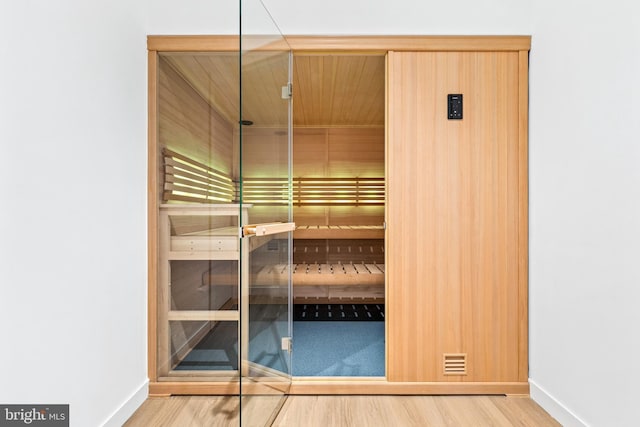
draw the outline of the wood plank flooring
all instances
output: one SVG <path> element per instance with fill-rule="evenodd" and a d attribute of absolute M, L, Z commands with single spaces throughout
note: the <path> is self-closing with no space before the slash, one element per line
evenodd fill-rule
<path fill-rule="evenodd" d="M 474 426 L 521 426 L 540 427 L 561 425 L 528 397 L 482 396 L 289 396 L 272 425 L 292 427 L 356 427 L 453 426 L 457 427 Z M 226 396 L 175 396 L 167 398 L 149 398 L 126 423 L 126 427 L 147 426 L 229 426 L 238 425 L 239 398 Z M 278 407 L 278 399 L 267 396 L 249 396 L 244 402 L 243 426 L 262 426 L 269 421 L 273 408 Z"/>

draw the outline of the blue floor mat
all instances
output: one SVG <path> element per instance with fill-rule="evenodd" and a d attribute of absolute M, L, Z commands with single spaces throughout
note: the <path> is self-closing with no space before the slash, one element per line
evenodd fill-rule
<path fill-rule="evenodd" d="M 292 367 L 294 376 L 385 376 L 385 359 L 384 322 L 376 321 L 363 322 L 320 321 L 293 322 L 293 346 Z"/>
<path fill-rule="evenodd" d="M 281 349 L 281 337 L 288 336 L 288 308 L 286 304 L 263 304 L 251 306 L 249 317 L 249 361 L 283 372 L 289 372 L 288 354 Z M 238 362 L 238 323 L 230 322 L 219 322 L 174 369 L 179 370 L 237 370 Z"/>
<path fill-rule="evenodd" d="M 293 329 L 292 376 L 384 376 L 385 360 L 384 321 L 294 321 Z M 254 320 L 249 324 L 250 340 L 249 357 L 251 361 L 282 372 L 288 372 L 288 354 L 280 349 L 281 337 L 287 335 L 286 306 L 270 305 L 259 307 L 249 315 Z M 194 348 L 175 369 L 180 370 L 237 370 L 238 349 L 237 344 L 237 324 L 233 322 L 220 322 L 213 331 Z"/>

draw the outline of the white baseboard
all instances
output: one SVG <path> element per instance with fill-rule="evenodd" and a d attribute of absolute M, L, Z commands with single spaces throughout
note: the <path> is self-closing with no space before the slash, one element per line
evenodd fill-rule
<path fill-rule="evenodd" d="M 588 424 L 583 421 L 568 408 L 540 386 L 533 380 L 529 378 L 530 390 L 530 395 L 532 399 L 561 424 L 565 427 L 588 427 Z"/>
<path fill-rule="evenodd" d="M 147 378 L 139 388 L 126 399 L 102 425 L 102 427 L 121 427 L 142 404 L 148 398 L 148 391 L 149 381 Z"/>

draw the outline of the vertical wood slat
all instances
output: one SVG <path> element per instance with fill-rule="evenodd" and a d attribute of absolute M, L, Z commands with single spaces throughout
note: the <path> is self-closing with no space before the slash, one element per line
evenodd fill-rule
<path fill-rule="evenodd" d="M 170 340 L 171 328 L 169 322 L 168 313 L 171 306 L 171 299 L 170 290 L 171 276 L 169 261 L 166 256 L 158 257 L 156 273 L 157 280 L 155 286 L 156 314 L 155 312 L 156 347 L 154 350 L 156 353 L 156 373 L 158 377 L 167 376 L 171 366 L 171 344 Z M 168 254 L 170 250 L 170 230 L 171 226 L 168 213 L 165 212 L 158 215 L 157 241 L 160 254 Z"/>
<path fill-rule="evenodd" d="M 385 160 L 384 167 L 386 179 L 385 180 L 385 199 L 384 222 L 385 226 L 389 221 L 389 211 L 387 208 L 389 205 L 389 153 L 390 149 L 389 118 L 390 111 L 389 107 L 390 103 L 390 87 L 389 83 L 392 72 L 392 62 L 393 52 L 388 52 L 385 56 L 385 122 L 384 145 L 384 156 Z M 388 256 L 390 245 L 389 240 L 388 227 L 384 226 L 385 242 L 384 264 L 385 262 L 384 278 L 385 282 L 384 293 L 384 300 L 388 305 L 389 299 L 389 277 L 387 265 L 389 260 Z M 385 341 L 388 345 L 385 345 L 385 371 L 387 379 L 389 378 L 390 367 L 389 336 L 389 323 L 386 317 L 385 322 Z"/>
<path fill-rule="evenodd" d="M 519 317 L 519 381 L 527 381 L 529 376 L 528 369 L 528 101 L 528 70 L 529 52 L 524 50 L 519 52 L 519 70 L 518 74 L 519 82 L 519 118 L 519 160 L 519 217 L 518 221 L 519 239 L 518 246 L 519 254 L 518 267 L 519 299 L 518 305 Z"/>
<path fill-rule="evenodd" d="M 519 222 L 520 197 L 519 193 L 518 52 L 403 53 L 391 52 L 389 56 L 388 147 L 387 243 L 388 377 L 389 381 L 515 381 L 519 372 L 518 358 L 521 329 L 513 326 L 519 324 Z M 442 375 L 440 362 L 443 353 L 468 353 L 468 375 L 464 378 L 447 378 Z M 446 115 L 446 93 L 464 93 L 464 121 L 448 121 Z"/>
<path fill-rule="evenodd" d="M 147 190 L 148 212 L 148 227 L 147 231 L 148 245 L 147 261 L 148 265 L 148 339 L 147 343 L 148 363 L 148 375 L 151 382 L 157 381 L 157 276 L 158 242 L 157 238 L 158 228 L 158 183 L 157 158 L 158 154 L 157 145 L 158 128 L 157 91 L 157 73 L 158 55 L 156 51 L 150 50 L 148 54 L 148 181 Z"/>

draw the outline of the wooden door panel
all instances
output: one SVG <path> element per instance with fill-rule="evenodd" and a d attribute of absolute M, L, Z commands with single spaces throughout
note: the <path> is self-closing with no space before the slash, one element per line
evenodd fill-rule
<path fill-rule="evenodd" d="M 518 52 L 391 52 L 389 57 L 388 159 L 387 249 L 388 279 L 388 380 L 393 381 L 516 381 L 518 377 L 519 328 L 518 315 L 519 143 Z M 444 353 L 466 354 L 467 375 L 445 375 L 443 370 Z M 463 93 L 463 120 L 447 120 L 447 94 Z"/>

